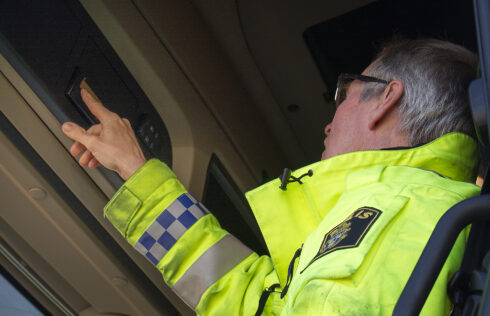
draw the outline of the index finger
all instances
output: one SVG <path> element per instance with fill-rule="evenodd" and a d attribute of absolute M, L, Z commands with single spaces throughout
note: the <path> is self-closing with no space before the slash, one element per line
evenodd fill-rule
<path fill-rule="evenodd" d="M 114 113 L 110 111 L 94 98 L 87 90 L 83 89 L 81 89 L 81 95 L 82 99 L 87 106 L 91 113 L 101 122 L 107 121 L 109 118 L 113 117 Z"/>

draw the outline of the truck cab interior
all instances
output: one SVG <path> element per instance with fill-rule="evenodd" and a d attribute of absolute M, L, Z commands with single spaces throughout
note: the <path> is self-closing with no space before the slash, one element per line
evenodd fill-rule
<path fill-rule="evenodd" d="M 334 95 L 337 77 L 341 72 L 360 73 L 367 67 L 381 45 L 394 37 L 432 37 L 458 43 L 480 55 L 482 76 L 470 88 L 471 104 L 482 148 L 483 173 L 488 169 L 488 145 L 490 50 L 490 8 L 486 1 L 436 0 L 250 1 L 238 0 L 44 0 L 0 0 L 0 247 L 0 315 L 193 315 L 192 311 L 164 283 L 159 272 L 130 246 L 103 215 L 103 207 L 123 183 L 117 174 L 103 168 L 81 168 L 68 151 L 72 143 L 60 130 L 61 124 L 71 120 L 87 128 L 96 122 L 80 98 L 80 89 L 85 88 L 111 110 L 129 119 L 146 157 L 160 159 L 169 165 L 189 191 L 203 202 L 225 228 L 261 255 L 267 253 L 266 246 L 243 193 L 281 175 L 284 168 L 295 169 L 319 160 L 323 150 L 324 128 L 335 113 Z M 449 240 L 467 225 L 473 224 L 461 272 L 450 287 L 451 298 L 456 305 L 453 315 L 490 315 L 489 266 L 489 203 L 485 181 L 481 196 L 454 207 L 436 229 L 395 310 L 396 315 L 417 315 L 449 250 L 436 241 Z"/>

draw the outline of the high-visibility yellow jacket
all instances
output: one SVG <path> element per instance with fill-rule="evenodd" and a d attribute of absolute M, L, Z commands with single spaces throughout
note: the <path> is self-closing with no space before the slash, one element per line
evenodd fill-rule
<path fill-rule="evenodd" d="M 106 206 L 105 215 L 135 248 L 158 268 L 166 283 L 190 306 L 199 314 L 218 315 L 255 315 L 263 290 L 276 283 L 285 286 L 291 260 L 297 249 L 303 247 L 296 265 L 287 295 L 281 300 L 278 289 L 269 296 L 263 313 L 274 315 L 390 315 L 403 288 L 435 225 L 444 212 L 457 202 L 479 193 L 479 188 L 473 184 L 478 164 L 476 143 L 467 135 L 452 132 L 432 142 L 415 148 L 351 152 L 312 164 L 293 173 L 296 177 L 312 169 L 314 175 L 302 179 L 303 184 L 290 183 L 285 191 L 279 189 L 280 181 L 276 179 L 246 194 L 272 256 L 259 256 L 221 228 L 216 220 L 181 184 L 169 168 L 157 160 L 150 160 L 127 181 Z M 447 315 L 450 306 L 446 293 L 446 284 L 460 264 L 466 235 L 461 233 L 436 282 L 422 311 L 423 315 Z"/>

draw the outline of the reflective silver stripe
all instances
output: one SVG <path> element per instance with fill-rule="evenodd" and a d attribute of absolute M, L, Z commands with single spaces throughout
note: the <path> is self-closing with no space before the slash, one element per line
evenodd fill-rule
<path fill-rule="evenodd" d="M 242 261 L 252 254 L 252 250 L 248 248 L 232 235 L 226 235 L 220 240 L 208 249 L 198 258 L 178 281 L 174 285 L 172 289 L 192 308 L 195 309 L 202 295 L 208 288 Z"/>

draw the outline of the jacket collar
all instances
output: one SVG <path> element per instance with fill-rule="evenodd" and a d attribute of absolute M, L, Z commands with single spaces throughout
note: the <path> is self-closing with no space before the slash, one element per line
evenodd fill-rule
<path fill-rule="evenodd" d="M 336 156 L 310 165 L 297 170 L 294 174 L 301 174 L 310 169 L 317 172 L 317 174 L 335 172 L 348 173 L 369 167 L 384 165 L 386 166 L 395 165 L 405 165 L 434 171 L 444 176 L 454 180 L 469 182 L 474 182 L 479 164 L 477 143 L 474 139 L 465 134 L 454 132 L 442 136 L 431 142 L 414 147 L 406 148 L 398 148 L 377 150 L 357 151 Z"/>

